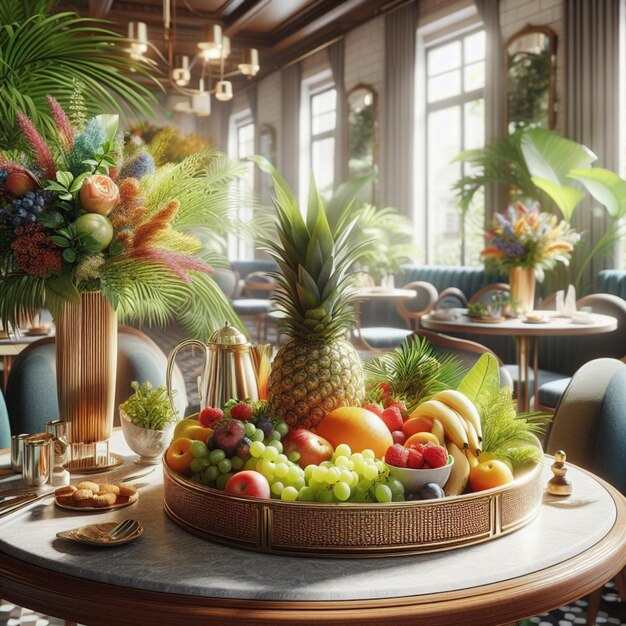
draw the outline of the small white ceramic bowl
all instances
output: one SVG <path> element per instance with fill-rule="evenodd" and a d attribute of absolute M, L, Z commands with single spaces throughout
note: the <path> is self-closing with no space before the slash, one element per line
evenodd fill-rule
<path fill-rule="evenodd" d="M 453 457 L 449 455 L 447 464 L 439 468 L 423 469 L 404 468 L 386 464 L 390 471 L 390 474 L 397 478 L 403 485 L 405 489 L 405 494 L 414 494 L 419 493 L 424 486 L 429 483 L 435 483 L 443 488 L 450 475 L 454 461 Z"/>

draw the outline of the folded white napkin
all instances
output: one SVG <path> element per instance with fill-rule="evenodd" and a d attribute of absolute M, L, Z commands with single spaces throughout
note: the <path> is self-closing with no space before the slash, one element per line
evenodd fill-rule
<path fill-rule="evenodd" d="M 561 316 L 565 316 L 564 295 L 564 291 L 560 290 L 556 292 L 556 299 L 555 301 L 556 305 L 556 309 L 557 315 Z"/>
<path fill-rule="evenodd" d="M 570 284 L 568 287 L 567 292 L 564 303 L 564 314 L 570 317 L 576 313 L 576 295 L 574 286 Z"/>

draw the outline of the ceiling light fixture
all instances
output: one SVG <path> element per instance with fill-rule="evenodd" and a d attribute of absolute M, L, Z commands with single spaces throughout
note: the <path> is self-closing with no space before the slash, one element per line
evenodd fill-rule
<path fill-rule="evenodd" d="M 233 98 L 233 89 L 232 82 L 226 79 L 239 74 L 244 75 L 249 79 L 255 76 L 260 69 L 258 49 L 250 48 L 245 50 L 236 70 L 225 73 L 225 62 L 231 55 L 231 42 L 229 37 L 223 34 L 221 26 L 215 23 L 209 23 L 204 28 L 202 41 L 197 43 L 198 53 L 192 60 L 188 55 L 174 56 L 176 40 L 176 11 L 172 12 L 172 0 L 163 0 L 163 24 L 165 44 L 165 55 L 149 41 L 147 24 L 143 22 L 128 22 L 128 38 L 130 45 L 128 51 L 132 58 L 139 59 L 156 64 L 145 55 L 151 49 L 167 67 L 168 82 L 176 91 L 190 98 L 189 112 L 202 116 L 208 116 L 211 110 L 210 95 L 214 94 L 219 101 L 227 101 Z M 192 70 L 197 64 L 201 64 L 199 81 L 197 90 L 190 88 Z M 185 2 L 188 9 L 194 10 Z"/>

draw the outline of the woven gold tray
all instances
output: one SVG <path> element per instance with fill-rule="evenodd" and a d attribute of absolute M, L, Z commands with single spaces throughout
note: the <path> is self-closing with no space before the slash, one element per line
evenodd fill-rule
<path fill-rule="evenodd" d="M 536 466 L 519 476 L 509 485 L 477 493 L 441 499 L 380 504 L 341 503 L 337 504 L 310 503 L 238 497 L 193 482 L 173 471 L 164 458 L 164 509 L 171 519 L 186 530 L 217 542 L 261 552 L 290 555 L 349 558 L 415 554 L 445 550 L 490 540 L 518 529 L 530 522 L 538 512 L 544 489 L 541 464 Z"/>

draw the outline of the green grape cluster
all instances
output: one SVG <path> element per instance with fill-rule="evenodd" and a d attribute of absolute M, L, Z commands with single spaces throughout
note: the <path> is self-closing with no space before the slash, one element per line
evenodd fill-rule
<path fill-rule="evenodd" d="M 207 486 L 223 490 L 229 478 L 235 473 L 244 469 L 256 469 L 256 463 L 258 459 L 253 456 L 252 450 L 266 449 L 264 460 L 271 464 L 280 463 L 279 473 L 275 480 L 280 483 L 287 474 L 283 474 L 283 464 L 288 463 L 287 471 L 292 478 L 294 474 L 293 467 L 299 471 L 298 479 L 303 472 L 293 461 L 297 461 L 299 457 L 298 453 L 292 453 L 290 461 L 283 453 L 281 439 L 290 431 L 287 423 L 282 420 L 275 421 L 265 418 L 265 421 L 256 420 L 256 424 L 252 421 L 244 421 L 245 435 L 244 441 L 249 440 L 249 446 L 240 447 L 232 456 L 228 457 L 225 451 L 219 448 L 211 449 L 203 441 L 194 441 L 191 447 L 191 452 L 194 458 L 190 465 L 190 469 L 193 473 L 191 480 Z M 295 480 L 286 484 L 294 487 Z M 268 465 L 265 471 L 269 474 L 269 470 L 272 466 Z M 272 480 L 262 471 L 271 484 Z M 255 466 L 251 467 L 252 463 L 248 461 L 254 461 Z M 277 497 L 280 497 L 282 492 L 278 492 Z M 301 486 L 298 480 L 297 485 Z"/>
<path fill-rule="evenodd" d="M 381 461 L 376 459 L 373 450 L 365 450 L 353 454 L 347 444 L 339 444 L 331 460 L 323 462 L 319 465 L 308 465 L 303 472 L 307 484 L 298 494 L 298 500 L 325 502 L 378 502 L 382 503 L 404 501 L 404 488 L 401 482 L 390 474 L 386 465 Z"/>

